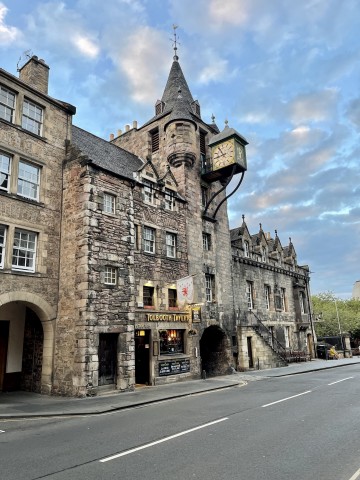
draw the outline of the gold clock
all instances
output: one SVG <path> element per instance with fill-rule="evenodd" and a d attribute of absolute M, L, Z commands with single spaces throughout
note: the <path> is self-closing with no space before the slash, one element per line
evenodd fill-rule
<path fill-rule="evenodd" d="M 235 162 L 235 157 L 234 140 L 228 140 L 218 144 L 214 146 L 212 150 L 212 154 L 213 170 L 217 170 L 232 164 Z"/>

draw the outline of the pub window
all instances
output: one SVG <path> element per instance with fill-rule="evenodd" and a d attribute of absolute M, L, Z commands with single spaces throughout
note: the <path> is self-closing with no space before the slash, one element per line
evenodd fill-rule
<path fill-rule="evenodd" d="M 179 354 L 184 353 L 184 330 L 172 330 L 159 330 L 160 344 L 160 355 L 168 355 Z"/>
<path fill-rule="evenodd" d="M 168 289 L 168 304 L 169 308 L 177 308 L 177 293 L 176 289 Z"/>
<path fill-rule="evenodd" d="M 144 307 L 153 307 L 154 305 L 154 287 L 148 286 L 143 286 L 143 301 Z"/>
<path fill-rule="evenodd" d="M 159 150 L 159 129 L 156 129 L 150 132 L 151 138 L 151 152 L 153 153 Z"/>
<path fill-rule="evenodd" d="M 176 256 L 176 234 L 168 232 L 166 234 L 166 256 L 170 258 L 175 258 Z"/>
<path fill-rule="evenodd" d="M 148 227 L 144 227 L 143 230 L 143 239 L 144 251 L 147 253 L 155 254 L 155 229 Z"/>

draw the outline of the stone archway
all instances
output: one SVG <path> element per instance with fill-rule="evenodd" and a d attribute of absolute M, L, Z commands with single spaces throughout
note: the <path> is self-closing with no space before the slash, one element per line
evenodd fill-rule
<path fill-rule="evenodd" d="M 229 372 L 229 368 L 231 364 L 230 357 L 231 359 L 231 348 L 229 339 L 224 331 L 219 326 L 213 325 L 204 330 L 200 343 L 200 354 L 202 362 L 202 370 L 205 370 L 207 376 L 212 376 L 223 375 Z"/>
<path fill-rule="evenodd" d="M 47 394 L 51 393 L 53 363 L 54 341 L 56 310 L 42 298 L 36 294 L 20 291 L 16 291 L 0 295 L 0 320 L 5 321 L 10 318 L 17 318 L 18 313 L 21 312 L 23 325 L 20 329 L 23 334 L 22 340 L 12 337 L 9 331 L 9 339 L 11 348 L 15 350 L 20 348 L 21 355 L 19 359 L 19 352 L 14 356 L 15 366 L 9 370 L 19 371 L 20 378 L 20 388 L 28 390 L 36 391 Z M 32 363 L 32 379 L 30 382 L 29 369 L 30 356 Z"/>

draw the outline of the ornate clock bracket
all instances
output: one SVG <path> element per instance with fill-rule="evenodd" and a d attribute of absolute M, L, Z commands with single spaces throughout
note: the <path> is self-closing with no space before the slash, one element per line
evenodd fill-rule
<path fill-rule="evenodd" d="M 233 178 L 236 171 L 236 164 L 234 164 L 230 175 L 226 181 L 220 189 L 211 196 L 205 207 L 203 214 L 203 218 L 212 222 L 216 222 L 216 217 L 217 213 L 224 202 L 236 192 L 240 186 L 243 180 L 245 172 L 243 171 L 241 175 L 238 183 L 234 190 L 221 201 L 215 210 L 212 216 L 207 215 L 207 212 L 214 199 L 222 192 L 223 192 L 230 183 Z"/>

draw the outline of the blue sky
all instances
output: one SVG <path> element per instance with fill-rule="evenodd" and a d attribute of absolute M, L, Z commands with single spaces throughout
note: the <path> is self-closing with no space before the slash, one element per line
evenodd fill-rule
<path fill-rule="evenodd" d="M 310 265 L 312 294 L 331 290 L 340 298 L 350 298 L 354 282 L 360 279 L 360 143 L 359 138 L 360 116 L 360 10 L 358 0 L 135 0 L 113 0 L 101 3 L 97 0 L 40 1 L 0 0 L 0 66 L 15 75 L 18 61 L 24 63 L 26 50 L 44 59 L 51 68 L 49 95 L 77 106 L 74 124 L 105 138 L 135 120 L 141 125 L 153 116 L 155 102 L 162 94 L 172 61 L 172 24 L 178 25 L 180 63 L 194 98 L 199 99 L 203 119 L 210 123 L 213 113 L 219 128 L 223 128 L 225 119 L 248 140 L 248 171 L 238 192 L 229 201 L 230 227 L 239 227 L 243 213 L 251 233 L 257 233 L 261 221 L 264 230 L 273 233 L 276 228 L 282 242 L 285 246 L 291 237 L 298 255 L 298 263 Z"/>

